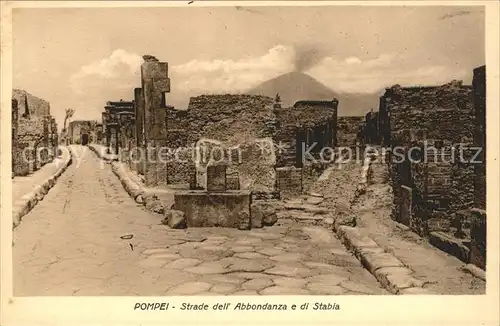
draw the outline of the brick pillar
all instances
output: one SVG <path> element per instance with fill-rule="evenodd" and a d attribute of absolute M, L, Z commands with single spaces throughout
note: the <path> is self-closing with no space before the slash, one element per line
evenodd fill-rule
<path fill-rule="evenodd" d="M 142 93 L 144 101 L 144 137 L 148 151 L 145 163 L 145 182 L 147 186 L 157 187 L 166 186 L 168 179 L 166 158 L 163 158 L 163 162 L 160 162 L 162 156 L 166 154 L 158 151 L 167 146 L 167 122 L 165 93 L 170 91 L 170 81 L 168 77 L 168 66 L 167 62 L 147 61 L 141 65 Z"/>

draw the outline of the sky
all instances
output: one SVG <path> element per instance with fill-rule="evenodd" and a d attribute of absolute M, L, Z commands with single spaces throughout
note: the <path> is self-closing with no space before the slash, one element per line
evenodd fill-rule
<path fill-rule="evenodd" d="M 439 85 L 457 78 L 470 85 L 473 69 L 485 63 L 484 7 L 420 6 L 415 7 L 345 6 L 298 7 L 234 7 L 107 8 L 36 9 L 16 8 L 13 12 L 13 87 L 22 89 L 51 103 L 51 112 L 61 127 L 66 107 L 75 109 L 74 119 L 100 119 L 106 100 L 133 100 L 133 89 L 140 86 L 140 67 L 144 53 L 153 55 L 161 61 L 168 61 L 171 91 L 167 96 L 168 103 L 178 108 L 186 108 L 190 97 L 202 94 L 241 93 L 269 79 L 294 70 L 301 69 L 338 93 L 376 93 L 393 84 L 408 85 Z"/>

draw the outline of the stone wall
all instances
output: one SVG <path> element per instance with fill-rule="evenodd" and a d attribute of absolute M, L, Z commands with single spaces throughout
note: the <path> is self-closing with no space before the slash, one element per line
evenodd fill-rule
<path fill-rule="evenodd" d="M 360 140 L 360 132 L 363 121 L 365 117 L 361 116 L 345 116 L 341 117 L 338 117 L 337 124 L 337 147 L 355 147 L 358 140 Z"/>
<path fill-rule="evenodd" d="M 188 145 L 198 144 L 199 149 L 197 153 L 202 156 L 197 158 L 197 185 L 204 188 L 206 166 L 211 163 L 210 154 L 220 150 L 214 148 L 224 149 L 224 160 L 229 161 L 230 166 L 238 171 L 241 189 L 263 192 L 272 192 L 275 188 L 275 158 L 272 148 L 272 141 L 275 131 L 269 127 L 268 121 L 276 120 L 273 110 L 273 101 L 270 97 L 245 95 L 203 95 L 190 99 L 187 113 L 181 118 L 172 122 L 173 126 L 182 127 L 189 131 L 186 137 Z M 221 154 L 216 152 L 214 159 L 218 160 Z M 234 152 L 238 156 L 233 159 Z M 270 149 L 265 150 L 266 144 Z"/>
<path fill-rule="evenodd" d="M 409 217 L 409 226 L 421 235 L 436 230 L 432 227 L 443 228 L 458 210 L 470 207 L 473 197 L 473 165 L 461 161 L 458 154 L 451 160 L 452 148 L 466 148 L 472 144 L 473 121 L 472 116 L 472 90 L 470 86 L 464 86 L 459 82 L 454 81 L 446 85 L 435 87 L 415 87 L 403 88 L 397 85 L 386 90 L 382 100 L 384 107 L 380 112 L 386 110 L 388 119 L 385 125 L 390 125 L 390 133 L 389 137 L 393 152 L 390 158 L 393 188 L 395 197 L 393 217 L 400 221 L 403 201 L 401 187 L 406 186 L 412 189 L 413 201 L 412 216 Z M 395 150 L 404 155 L 404 162 L 396 163 Z M 431 153 L 438 152 L 437 161 L 429 152 L 429 148 L 433 148 Z M 470 153 L 464 152 L 464 160 L 470 159 Z M 411 147 L 416 148 L 410 152 Z M 407 160 L 411 157 L 411 163 Z"/>
<path fill-rule="evenodd" d="M 486 209 L 486 67 L 482 66 L 474 69 L 473 86 L 474 116 L 474 146 L 482 149 L 476 160 L 482 162 L 474 165 L 475 169 L 474 194 L 474 206 L 481 209 Z"/>
<path fill-rule="evenodd" d="M 82 135 L 87 133 L 88 137 L 88 143 L 96 142 L 98 138 L 98 127 L 97 129 L 98 122 L 93 120 L 79 120 L 77 121 L 70 121 L 68 128 L 69 140 L 71 144 L 81 144 L 82 140 Z"/>
<path fill-rule="evenodd" d="M 54 119 L 50 114 L 50 107 L 49 103 L 23 90 L 14 89 L 12 99 L 12 171 L 14 176 L 20 176 L 29 174 L 37 170 L 52 159 L 55 153 L 57 142 L 57 127 Z"/>
<path fill-rule="evenodd" d="M 277 155 L 277 167 L 292 166 L 300 168 L 306 163 L 318 158 L 321 151 L 324 147 L 334 148 L 336 143 L 337 131 L 337 111 L 338 101 L 302 101 L 296 103 L 293 107 L 275 109 L 276 119 L 275 125 L 276 131 L 274 137 L 274 141 L 282 148 Z"/>
<path fill-rule="evenodd" d="M 27 112 L 30 117 L 41 117 L 50 115 L 50 104 L 46 101 L 31 94 L 23 90 L 17 89 L 13 89 L 13 93 L 12 97 L 18 101 L 18 105 L 19 115 L 21 118 L 24 114 L 25 118 Z"/>

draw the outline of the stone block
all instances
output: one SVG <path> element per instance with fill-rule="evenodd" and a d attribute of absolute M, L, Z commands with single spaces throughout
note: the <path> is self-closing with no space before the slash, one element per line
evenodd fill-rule
<path fill-rule="evenodd" d="M 185 213 L 188 227 L 222 227 L 237 228 L 246 223 L 247 216 L 250 217 L 250 211 L 251 193 L 248 191 L 233 191 L 208 193 L 204 191 L 191 190 L 189 191 L 179 191 L 174 194 L 174 199 L 175 203 L 174 208 Z"/>
<path fill-rule="evenodd" d="M 463 243 L 464 241 L 455 238 L 445 233 L 441 232 L 431 232 L 429 235 L 429 241 L 432 245 L 449 254 L 456 257 L 464 262 L 469 262 L 470 249 Z"/>
<path fill-rule="evenodd" d="M 208 192 L 221 192 L 226 191 L 226 172 L 227 166 L 221 164 L 215 165 L 207 166 L 207 172 L 206 177 L 207 179 L 206 184 L 206 188 Z"/>

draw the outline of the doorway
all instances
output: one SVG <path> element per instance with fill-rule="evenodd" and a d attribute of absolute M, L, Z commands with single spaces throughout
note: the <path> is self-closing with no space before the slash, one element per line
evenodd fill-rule
<path fill-rule="evenodd" d="M 86 145 L 87 145 L 89 141 L 89 137 L 88 134 L 82 134 L 81 137 L 81 144 L 85 146 Z"/>

